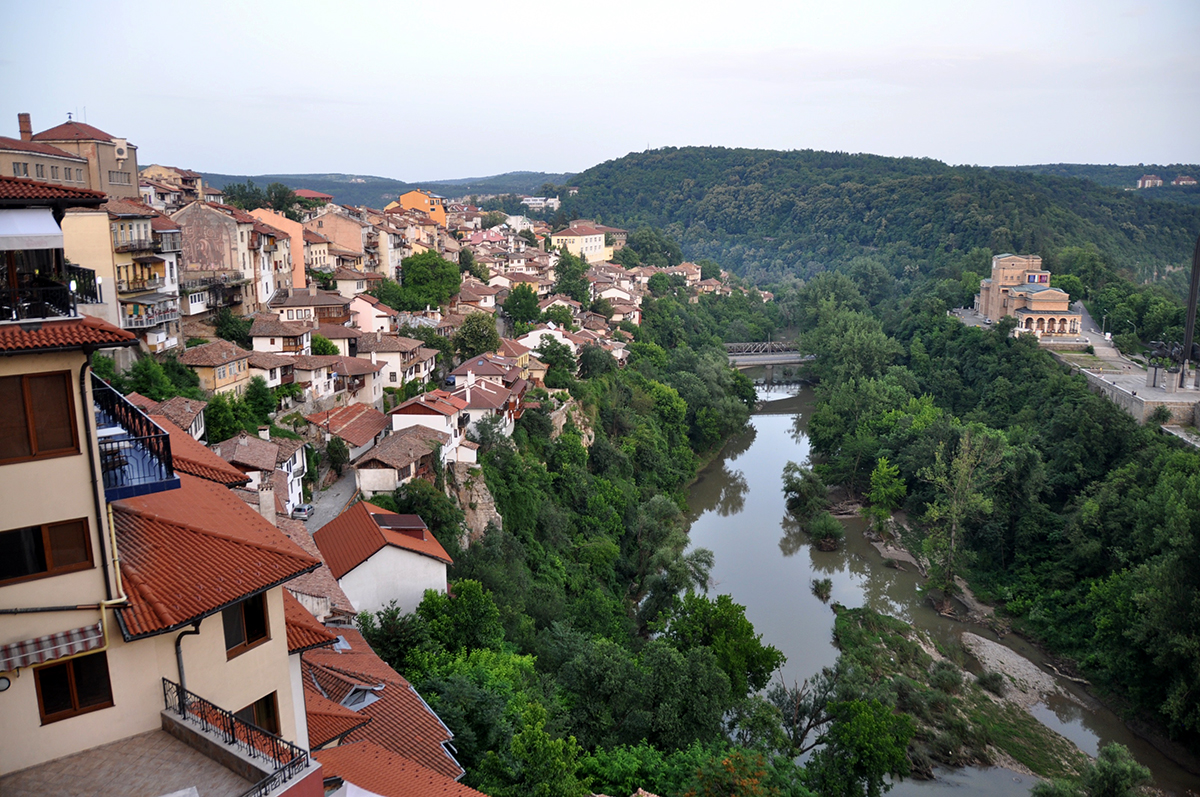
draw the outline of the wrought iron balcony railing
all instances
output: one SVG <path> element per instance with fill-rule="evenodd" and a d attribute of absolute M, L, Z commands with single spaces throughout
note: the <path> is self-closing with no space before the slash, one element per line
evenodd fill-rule
<path fill-rule="evenodd" d="M 239 718 L 229 711 L 213 704 L 164 677 L 163 692 L 166 710 L 175 714 L 183 721 L 205 733 L 217 736 L 223 743 L 260 764 L 262 769 L 270 773 L 241 797 L 265 797 L 305 771 L 309 765 L 309 752 L 273 734 Z"/>
<path fill-rule="evenodd" d="M 109 385 L 93 374 L 92 381 L 97 440 L 100 453 L 100 463 L 107 500 L 111 501 L 179 488 L 179 477 L 174 473 L 169 434 Z"/>

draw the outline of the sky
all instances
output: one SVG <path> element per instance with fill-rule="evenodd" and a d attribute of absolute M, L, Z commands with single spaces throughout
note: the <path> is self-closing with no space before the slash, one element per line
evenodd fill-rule
<path fill-rule="evenodd" d="M 485 176 L 511 171 L 573 172 L 647 148 L 696 145 L 827 150 L 934 158 L 952 164 L 1005 165 L 1044 163 L 1199 163 L 1200 150 L 1200 2 L 1113 0 L 767 0 L 664 2 L 657 0 L 454 2 L 322 0 L 165 3 L 27 2 L 3 0 L 7 38 L 0 56 L 0 135 L 17 136 L 17 112 L 31 112 L 35 133 L 66 120 L 67 112 L 137 146 L 140 166 L 158 163 L 228 174 L 344 172 L 417 181 Z"/>

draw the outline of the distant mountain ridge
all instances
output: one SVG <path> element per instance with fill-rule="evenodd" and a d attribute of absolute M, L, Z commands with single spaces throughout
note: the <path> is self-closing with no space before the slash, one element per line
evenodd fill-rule
<path fill-rule="evenodd" d="M 1095 244 L 1121 267 L 1178 266 L 1187 263 L 1200 225 L 1200 208 L 1144 199 L 1145 192 L 1122 191 L 1082 179 L 1008 169 L 950 166 L 937 160 L 802 150 L 789 151 L 688 147 L 639 152 L 589 168 L 572 178 L 579 195 L 564 198 L 564 213 L 630 229 L 646 225 L 664 228 L 692 259 L 709 258 L 756 281 L 767 282 L 789 275 L 806 276 L 865 255 L 880 257 L 896 270 L 935 268 L 978 247 L 996 252 L 1051 253 L 1062 247 Z"/>
<path fill-rule="evenodd" d="M 475 194 L 536 194 L 544 184 L 562 185 L 572 178 L 572 174 L 517 171 L 493 176 L 410 183 L 386 177 L 332 173 L 328 174 L 288 174 L 232 175 L 216 173 L 201 173 L 205 183 L 221 189 L 232 183 L 243 183 L 249 180 L 262 187 L 274 182 L 281 182 L 293 189 L 303 188 L 333 195 L 335 203 L 383 207 L 399 195 L 415 188 L 420 188 L 447 196 L 459 196 Z"/>

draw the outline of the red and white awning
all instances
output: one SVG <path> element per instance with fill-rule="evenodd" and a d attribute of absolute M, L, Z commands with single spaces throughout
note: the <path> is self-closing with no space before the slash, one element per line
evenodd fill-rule
<path fill-rule="evenodd" d="M 70 630 L 0 646 L 0 672 L 12 671 L 18 668 L 38 664 L 100 648 L 104 643 L 104 630 L 101 621 L 94 625 Z"/>

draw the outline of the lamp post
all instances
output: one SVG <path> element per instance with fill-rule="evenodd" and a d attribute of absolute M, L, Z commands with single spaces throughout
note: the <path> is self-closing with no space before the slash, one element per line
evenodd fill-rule
<path fill-rule="evenodd" d="M 1128 322 L 1133 328 L 1135 339 L 1137 337 L 1136 324 L 1134 324 L 1134 322 L 1127 320 L 1127 324 Z"/>
<path fill-rule="evenodd" d="M 1104 335 L 1106 331 L 1107 313 L 1103 316 L 1102 331 L 1102 336 Z"/>

